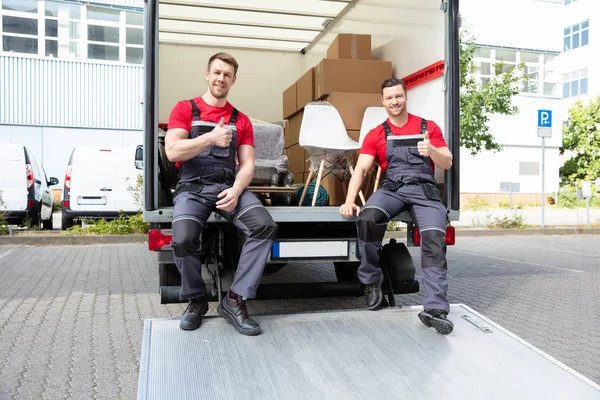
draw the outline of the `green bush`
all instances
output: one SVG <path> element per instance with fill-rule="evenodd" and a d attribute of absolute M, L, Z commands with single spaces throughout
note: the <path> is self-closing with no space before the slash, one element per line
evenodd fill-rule
<path fill-rule="evenodd" d="M 585 200 L 577 201 L 577 189 L 572 186 L 564 186 L 559 189 L 558 198 L 558 205 L 556 202 L 556 198 L 554 194 L 548 196 L 551 204 L 563 208 L 574 208 L 578 207 L 582 208 L 585 207 Z M 591 187 L 594 195 L 589 201 L 590 207 L 600 207 L 600 195 L 595 193 L 595 187 Z"/>
<path fill-rule="evenodd" d="M 96 220 L 85 220 L 86 227 L 82 227 L 81 225 L 76 225 L 68 229 L 64 234 L 79 235 L 116 235 L 139 234 L 143 234 L 148 232 L 148 225 L 143 220 L 143 215 L 142 213 L 128 216 L 122 214 L 116 219 L 108 221 L 104 219 Z"/>
<path fill-rule="evenodd" d="M 489 215 L 486 216 L 487 223 L 487 227 L 491 229 L 523 229 L 527 226 L 523 222 L 523 216 L 521 215 L 506 216 L 501 218 L 497 217 L 493 218 Z"/>

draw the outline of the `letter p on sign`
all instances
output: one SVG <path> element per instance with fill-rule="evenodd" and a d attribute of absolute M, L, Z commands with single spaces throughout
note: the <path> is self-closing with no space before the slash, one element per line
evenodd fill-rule
<path fill-rule="evenodd" d="M 538 110 L 538 127 L 543 128 L 551 128 L 552 126 L 552 111 L 550 110 Z"/>

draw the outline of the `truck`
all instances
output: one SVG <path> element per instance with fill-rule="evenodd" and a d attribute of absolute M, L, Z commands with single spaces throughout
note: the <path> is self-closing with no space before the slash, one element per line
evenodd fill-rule
<path fill-rule="evenodd" d="M 169 113 L 176 102 L 203 94 L 204 71 L 209 57 L 220 50 L 230 52 L 240 64 L 237 80 L 229 95 L 230 102 L 257 124 L 280 125 L 284 143 L 279 154 L 288 158 L 288 169 L 258 177 L 249 189 L 258 195 L 279 227 L 264 273 L 269 276 L 304 263 L 318 262 L 335 270 L 335 282 L 260 283 L 256 299 L 352 296 L 364 294 L 355 274 L 360 261 L 355 220 L 341 217 L 338 203 L 305 204 L 302 193 L 317 171 L 312 165 L 308 174 L 292 168 L 293 150 L 304 151 L 288 139 L 297 134 L 290 121 L 305 123 L 301 107 L 330 101 L 333 90 L 348 100 L 358 91 L 380 97 L 380 74 L 374 80 L 371 66 L 390 63 L 392 76 L 405 80 L 409 111 L 439 124 L 454 158 L 451 170 L 435 172 L 449 220 L 445 243 L 455 244 L 452 222 L 458 220 L 460 211 L 459 64 L 459 0 L 314 0 L 292 1 L 270 0 L 145 0 L 144 76 L 144 142 L 136 151 L 136 165 L 143 169 L 144 204 L 142 217 L 149 225 L 148 248 L 157 254 L 160 303 L 179 303 L 180 277 L 171 252 L 172 188 L 165 179 L 172 167 L 162 151 Z M 421 245 L 419 235 L 407 211 L 395 217 L 395 221 L 406 224 L 406 242 L 393 239 L 382 248 L 383 290 L 389 307 L 377 312 L 362 310 L 257 316 L 264 333 L 253 340 L 233 332 L 223 319 L 208 316 L 199 330 L 186 333 L 178 329 L 178 317 L 145 320 L 137 399 L 170 398 L 327 398 L 398 397 L 415 398 L 598 398 L 600 387 L 464 305 L 450 306 L 456 333 L 445 338 L 426 328 L 416 317 L 419 307 L 397 307 L 395 295 L 419 292 L 419 285 L 409 247 Z M 200 253 L 210 301 L 220 301 L 230 286 L 244 238 L 220 216 L 213 212 L 202 232 Z M 356 102 L 349 101 L 356 118 Z M 342 34 L 349 38 L 346 44 L 341 43 Z M 299 88 L 308 75 L 309 84 Z M 529 385 L 536 379 L 544 385 Z"/>

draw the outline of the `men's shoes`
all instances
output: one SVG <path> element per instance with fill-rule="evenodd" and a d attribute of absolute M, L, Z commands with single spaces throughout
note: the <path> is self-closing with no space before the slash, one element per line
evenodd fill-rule
<path fill-rule="evenodd" d="M 205 297 L 199 298 L 193 298 L 189 300 L 188 306 L 185 311 L 181 319 L 180 324 L 180 329 L 185 330 L 195 330 L 201 326 L 202 318 L 208 311 L 209 309 L 208 303 Z"/>
<path fill-rule="evenodd" d="M 383 279 L 383 273 L 381 277 L 377 282 L 370 284 L 365 285 L 365 297 L 367 308 L 370 310 L 374 310 L 378 308 L 381 304 L 383 299 L 383 295 L 381 286 L 384 278 Z"/>
<path fill-rule="evenodd" d="M 445 310 L 432 309 L 422 311 L 418 315 L 420 320 L 428 327 L 434 327 L 437 332 L 443 335 L 450 334 L 453 330 L 453 323 L 447 319 L 448 312 L 445 311 Z"/>
<path fill-rule="evenodd" d="M 217 309 L 218 314 L 220 315 L 233 325 L 236 330 L 242 334 L 250 336 L 258 335 L 260 332 L 260 327 L 255 321 L 251 319 L 248 313 L 245 300 L 241 296 L 237 295 L 233 296 L 230 292 L 224 296 Z"/>

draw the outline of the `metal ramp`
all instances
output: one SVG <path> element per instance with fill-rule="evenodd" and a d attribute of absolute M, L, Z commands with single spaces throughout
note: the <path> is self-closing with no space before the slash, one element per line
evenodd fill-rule
<path fill-rule="evenodd" d="M 600 399 L 600 386 L 557 361 L 464 305 L 452 305 L 450 318 L 456 326 L 452 334 L 443 336 L 421 324 L 417 316 L 422 307 L 389 308 L 378 311 L 359 310 L 260 316 L 254 317 L 261 324 L 262 334 L 253 338 L 240 335 L 221 317 L 204 318 L 202 328 L 188 333 L 179 329 L 179 318 L 145 320 L 138 388 L 138 399 L 287 399 L 457 399 Z"/>

